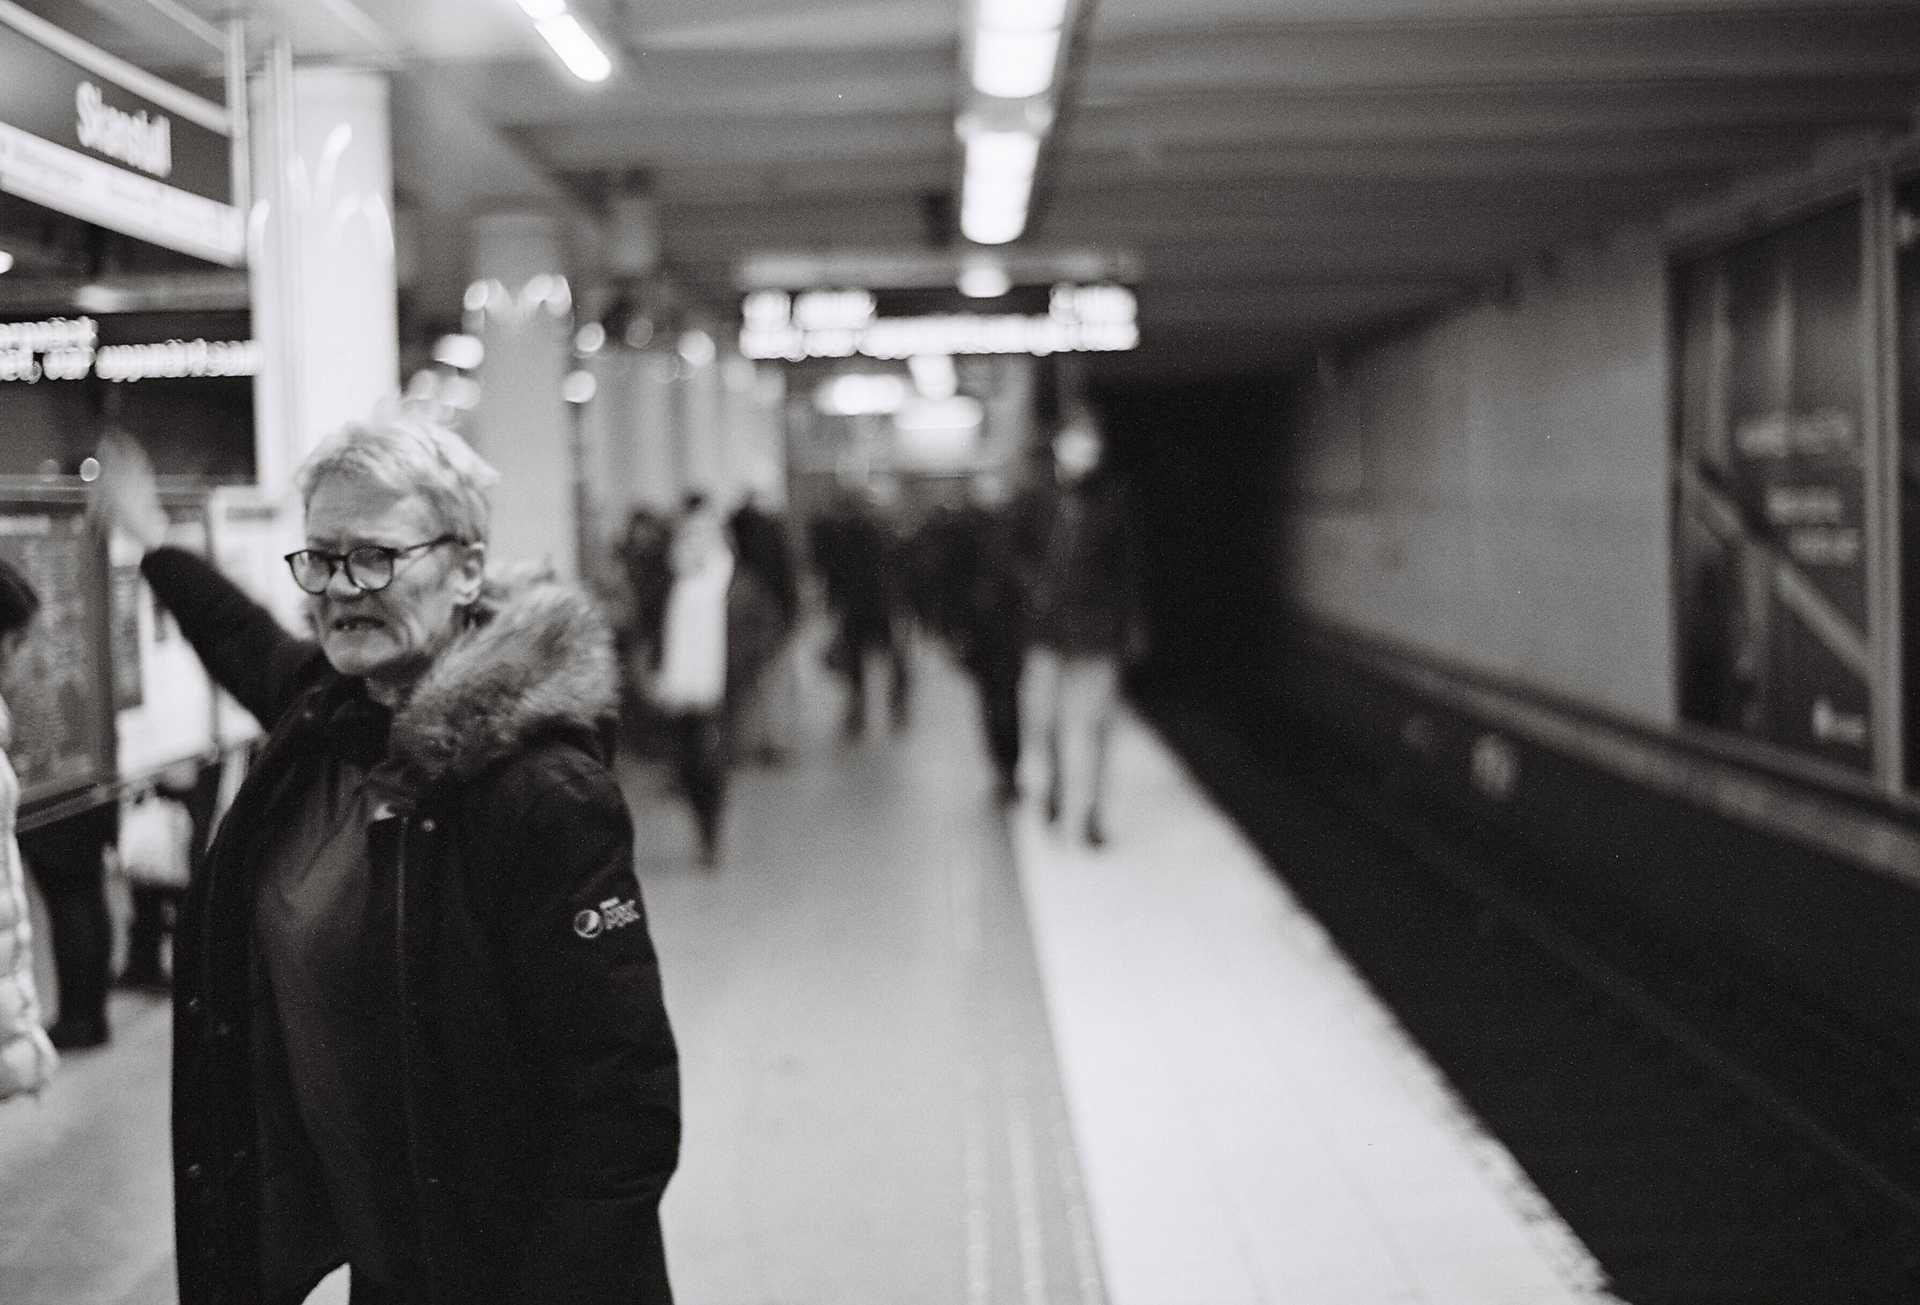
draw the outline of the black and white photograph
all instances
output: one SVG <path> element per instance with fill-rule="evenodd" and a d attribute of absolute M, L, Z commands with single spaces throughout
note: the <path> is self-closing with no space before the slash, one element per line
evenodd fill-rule
<path fill-rule="evenodd" d="M 1920 0 L 0 0 L 0 1305 L 1915 1305 L 1920 1302 Z"/>

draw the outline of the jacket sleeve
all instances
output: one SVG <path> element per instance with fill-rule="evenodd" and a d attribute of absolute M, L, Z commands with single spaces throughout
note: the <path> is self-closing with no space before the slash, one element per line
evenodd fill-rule
<path fill-rule="evenodd" d="M 316 642 L 292 635 L 267 611 L 205 559 L 180 548 L 162 547 L 148 553 L 142 563 L 143 577 L 177 621 L 213 680 L 269 729 L 302 689 L 324 669 L 324 659 Z"/>
<path fill-rule="evenodd" d="M 514 869 L 502 892 L 508 973 L 516 1004 L 528 1019 L 533 1046 L 556 1088 L 558 1127 L 514 1302 L 568 1301 L 571 1305 L 663 1305 L 670 1300 L 658 1206 L 677 1163 L 681 1131 L 677 1052 L 663 1001 L 659 970 L 633 868 L 632 825 L 624 800 L 607 769 L 576 747 L 545 752 L 528 809 L 511 823 L 503 864 Z"/>
<path fill-rule="evenodd" d="M 57 1056 L 41 1027 L 34 981 L 27 903 L 18 855 L 10 837 L 0 849 L 0 1102 L 20 1094 L 37 1092 L 46 1086 L 57 1064 Z"/>

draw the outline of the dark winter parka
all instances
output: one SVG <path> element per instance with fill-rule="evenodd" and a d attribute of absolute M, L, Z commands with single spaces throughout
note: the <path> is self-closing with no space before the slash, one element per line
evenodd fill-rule
<path fill-rule="evenodd" d="M 253 913 L 259 854 L 334 749 L 386 760 L 397 796 L 368 824 L 370 887 L 363 951 L 369 1025 L 393 1052 L 395 1166 L 411 1199 L 390 1214 L 407 1233 L 418 1305 L 628 1305 L 670 1301 L 657 1208 L 676 1161 L 680 1132 L 677 1059 L 633 868 L 631 822 L 601 746 L 616 690 L 610 642 L 598 617 L 576 592 L 550 583 L 484 601 L 473 622 L 437 660 L 389 727 L 365 699 L 363 683 L 334 673 L 315 643 L 293 637 L 212 567 L 191 554 L 165 547 L 149 554 L 142 569 L 218 682 L 259 719 L 269 735 L 221 827 L 179 922 L 173 1103 L 178 1264 L 181 1305 L 248 1305 L 263 1300 L 262 1199 L 271 1190 L 277 1208 L 326 1210 L 312 1149 L 271 1127 L 293 1110 L 284 1057 L 261 1053 L 276 1034 L 260 1013 Z M 340 1261 L 323 1219 L 308 1234 L 268 1247 L 277 1278 L 313 1284 Z"/>

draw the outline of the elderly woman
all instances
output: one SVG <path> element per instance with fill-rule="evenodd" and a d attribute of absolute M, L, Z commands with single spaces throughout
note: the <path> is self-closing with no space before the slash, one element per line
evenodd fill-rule
<path fill-rule="evenodd" d="M 198 556 L 163 545 L 166 523 L 140 452 L 124 443 L 104 448 L 94 510 L 147 547 L 142 571 L 211 672 L 269 731 L 192 888 L 179 928 L 173 1101 L 178 1268 L 181 1305 L 296 1304 L 332 1268 L 350 1264 L 353 1301 L 459 1305 L 670 1301 L 657 1207 L 676 1163 L 680 1131 L 676 1053 L 632 863 L 632 827 L 605 750 L 618 693 L 609 637 L 583 597 L 549 581 L 500 586 L 486 574 L 489 468 L 453 433 L 403 416 L 347 427 L 320 447 L 299 472 L 307 545 L 285 559 L 307 602 L 313 639 L 295 638 Z"/>

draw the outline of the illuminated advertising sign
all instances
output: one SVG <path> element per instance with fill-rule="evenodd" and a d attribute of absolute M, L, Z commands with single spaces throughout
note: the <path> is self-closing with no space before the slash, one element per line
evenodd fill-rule
<path fill-rule="evenodd" d="M 5 0 L 0 0 L 0 188 L 32 203 L 156 244 L 231 267 L 243 263 L 245 243 L 244 221 L 233 196 L 231 121 L 225 108 L 180 89 L 87 44 Z"/>
<path fill-rule="evenodd" d="M 262 352 L 254 340 L 173 339 L 101 344 L 99 323 L 90 316 L 0 323 L 0 384 L 75 381 L 93 377 L 118 383 L 154 379 L 190 379 L 248 377 L 259 373 Z"/>
<path fill-rule="evenodd" d="M 919 316 L 881 316 L 875 295 L 865 290 L 806 291 L 796 295 L 781 291 L 758 291 L 744 299 L 740 349 L 750 359 L 796 361 L 857 357 L 896 361 L 924 355 L 1024 354 L 1044 357 L 1055 353 L 1128 351 L 1138 346 L 1137 306 L 1133 292 L 1121 286 L 1061 284 L 1052 288 L 1046 314 L 960 312 Z"/>

